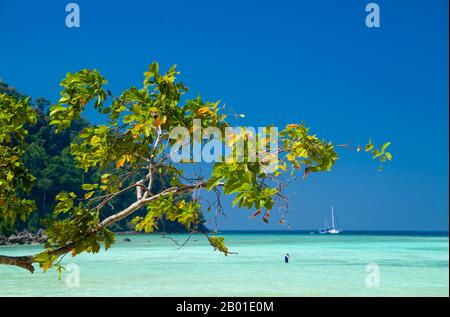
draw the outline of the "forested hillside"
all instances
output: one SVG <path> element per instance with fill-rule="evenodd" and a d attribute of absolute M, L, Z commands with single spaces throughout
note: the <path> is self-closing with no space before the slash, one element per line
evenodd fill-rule
<path fill-rule="evenodd" d="M 32 99 L 32 104 L 38 116 L 37 124 L 26 128 L 29 132 L 27 139 L 28 147 L 22 159 L 25 165 L 36 179 L 30 195 L 35 202 L 36 209 L 25 222 L 19 219 L 13 224 L 7 223 L 0 218 L 0 234 L 8 234 L 25 229 L 33 232 L 44 226 L 45 218 L 50 217 L 55 206 L 55 197 L 60 191 L 74 192 L 79 196 L 83 196 L 84 192 L 81 188 L 82 183 L 97 183 L 102 172 L 98 170 L 87 174 L 77 167 L 70 153 L 70 143 L 74 141 L 81 130 L 90 124 L 84 120 L 75 121 L 70 128 L 61 133 L 55 134 L 54 127 L 49 125 L 49 118 L 48 114 L 50 102 L 43 98 Z M 172 232 L 185 232 L 186 228 L 178 223 L 166 220 L 159 223 L 159 231 Z M 0 94 L 5 93 L 19 99 L 27 97 L 4 82 L 0 81 Z M 111 227 L 116 231 L 133 230 L 134 226 L 124 220 Z M 164 188 L 166 176 L 158 175 L 155 179 L 153 191 L 157 192 Z M 130 195 L 115 204 L 126 206 L 136 198 Z M 198 231 L 208 230 L 202 225 Z M 104 216 L 108 216 L 108 210 Z"/>

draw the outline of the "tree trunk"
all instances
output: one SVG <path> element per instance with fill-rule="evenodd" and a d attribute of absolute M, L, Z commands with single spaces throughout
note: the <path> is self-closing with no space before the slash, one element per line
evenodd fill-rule
<path fill-rule="evenodd" d="M 26 269 L 32 273 L 34 272 L 34 268 L 32 264 L 34 261 L 34 256 L 21 256 L 13 257 L 0 255 L 0 264 L 11 265 L 17 266 Z"/>

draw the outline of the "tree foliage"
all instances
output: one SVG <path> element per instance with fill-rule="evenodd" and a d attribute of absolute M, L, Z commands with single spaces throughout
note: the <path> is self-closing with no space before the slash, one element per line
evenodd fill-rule
<path fill-rule="evenodd" d="M 28 132 L 24 127 L 27 123 L 34 123 L 36 120 L 36 115 L 29 105 L 29 99 L 16 100 L 11 96 L 4 94 L 0 94 L 0 101 L 1 108 L 0 117 L 0 216 L 7 221 L 14 221 L 17 216 L 23 219 L 34 210 L 34 201 L 20 197 L 20 192 L 29 191 L 35 178 L 28 172 L 20 158 L 23 154 L 25 150 L 24 143 L 25 138 Z"/>
<path fill-rule="evenodd" d="M 82 252 L 98 253 L 102 243 L 107 250 L 115 240 L 110 226 L 133 215 L 133 223 L 136 229 L 151 232 L 156 229 L 160 220 L 165 219 L 178 222 L 191 232 L 196 232 L 201 218 L 202 201 L 197 194 L 187 200 L 187 194 L 205 190 L 234 197 L 233 205 L 254 210 L 253 218 L 261 214 L 263 221 L 269 222 L 270 213 L 277 201 L 283 201 L 283 175 L 290 177 L 299 172 L 305 178 L 312 173 L 330 171 L 339 157 L 332 142 L 320 139 L 303 124 L 289 124 L 276 136 L 280 143 L 276 152 L 264 157 L 251 158 L 249 152 L 239 153 L 234 150 L 215 164 L 210 176 L 189 175 L 188 162 L 174 163 L 170 158 L 170 147 L 178 140 L 170 139 L 170 132 L 177 127 L 190 127 L 191 139 L 198 138 L 192 124 L 195 119 L 201 119 L 201 128 L 215 128 L 222 132 L 221 141 L 229 146 L 243 141 L 245 147 L 267 148 L 270 142 L 270 137 L 249 138 L 248 134 L 239 132 L 229 136 L 225 131 L 230 125 L 224 108 L 219 101 L 204 101 L 200 96 L 190 100 L 183 97 L 188 88 L 176 78 L 179 73 L 174 65 L 165 73 L 160 72 L 158 63 L 152 63 L 145 73 L 142 88 L 132 87 L 115 96 L 108 88 L 106 79 L 96 70 L 84 70 L 68 74 L 61 82 L 62 89 L 60 102 L 50 108 L 50 122 L 58 133 L 64 133 L 82 119 L 81 115 L 87 106 L 92 106 L 105 117 L 106 124 L 83 127 L 70 146 L 70 152 L 75 164 L 87 174 L 101 171 L 101 176 L 81 184 L 82 194 L 78 191 L 62 191 L 57 196 L 52 218 L 46 222 L 49 239 L 44 252 L 36 256 L 30 256 L 24 263 L 17 261 L 29 269 L 31 264 L 37 262 L 46 270 L 62 255 L 71 252 L 74 256 Z M 2 216 L 11 216 L 23 209 L 18 204 L 28 205 L 29 201 L 19 199 L 14 190 L 17 181 L 24 183 L 24 190 L 29 190 L 31 179 L 19 161 L 17 169 L 11 170 L 13 178 L 4 173 L 2 193 L 3 205 Z M 0 140 L 10 151 L 4 164 L 10 168 L 20 160 L 13 160 L 13 154 L 20 158 L 21 135 L 25 134 L 23 127 L 17 130 L 8 122 L 1 131 Z M 16 127 L 36 119 L 25 100 L 18 101 L 3 95 L 1 114 L 6 118 L 11 111 L 19 109 L 26 110 L 29 116 L 21 116 Z M 370 141 L 365 150 L 381 161 L 390 160 L 391 156 L 386 150 L 388 144 L 377 150 Z M 212 246 L 226 255 L 230 253 L 224 243 L 223 237 L 207 237 Z M 125 206 L 118 205 L 120 198 L 132 192 L 135 198 Z M 169 180 L 170 186 L 161 188 L 154 185 L 157 178 Z M 14 136 L 18 143 L 16 147 L 7 144 L 8 136 Z M 267 173 L 267 167 L 275 162 L 276 166 Z M 40 186 L 45 189 L 49 182 L 44 182 Z M 240 154 L 244 155 L 241 160 L 235 159 Z M 214 207 L 222 208 L 219 201 Z M 40 152 L 36 144 L 36 156 Z M 278 160 L 272 160 L 276 153 Z M 252 145 L 250 139 L 256 143 Z"/>

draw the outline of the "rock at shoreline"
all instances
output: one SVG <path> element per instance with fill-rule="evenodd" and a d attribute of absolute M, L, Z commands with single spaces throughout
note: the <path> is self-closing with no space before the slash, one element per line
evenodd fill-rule
<path fill-rule="evenodd" d="M 122 241 L 125 242 L 131 242 L 131 239 L 127 238 L 123 238 Z"/>
<path fill-rule="evenodd" d="M 39 229 L 36 234 L 31 233 L 26 230 L 20 231 L 22 232 L 17 232 L 7 237 L 3 235 L 0 235 L 0 245 L 24 245 L 37 244 L 41 244 L 46 242 L 48 238 L 43 229 Z"/>

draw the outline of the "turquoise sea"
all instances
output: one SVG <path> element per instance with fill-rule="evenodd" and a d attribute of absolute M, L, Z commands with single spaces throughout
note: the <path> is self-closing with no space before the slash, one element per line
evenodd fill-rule
<path fill-rule="evenodd" d="M 194 235 L 184 247 L 180 248 L 170 239 L 177 239 L 181 244 L 187 235 L 171 235 L 165 238 L 159 235 L 142 235 L 118 236 L 116 244 L 109 250 L 96 255 L 84 254 L 73 258 L 69 254 L 62 260 L 73 272 L 65 272 L 59 281 L 55 270 L 45 273 L 38 270 L 33 274 L 16 267 L 0 266 L 0 296 L 449 296 L 449 244 L 448 235 L 400 234 L 379 233 L 375 234 L 312 235 L 302 232 L 280 233 L 231 232 L 223 234 L 231 251 L 239 253 L 226 257 L 212 250 L 203 235 Z M 0 246 L 0 254 L 13 255 L 25 255 L 40 251 L 40 246 Z M 284 256 L 287 252 L 292 257 L 289 264 L 284 264 Z M 79 268 L 79 288 L 73 276 Z M 131 242 L 122 241 L 126 236 Z"/>

